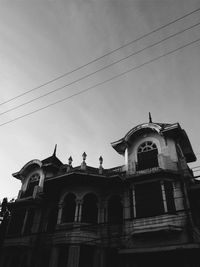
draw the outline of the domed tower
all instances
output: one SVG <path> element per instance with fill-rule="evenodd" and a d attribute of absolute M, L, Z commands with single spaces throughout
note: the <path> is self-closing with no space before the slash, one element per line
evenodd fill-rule
<path fill-rule="evenodd" d="M 178 123 L 171 124 L 161 123 L 153 123 L 150 119 L 150 122 L 141 124 L 133 128 L 126 134 L 124 138 L 112 143 L 113 148 L 121 155 L 125 156 L 125 161 L 126 171 L 128 175 L 132 175 L 132 174 L 149 172 L 161 170 L 180 171 L 186 171 L 188 168 L 187 163 L 195 161 L 196 159 L 189 140 L 185 131 L 181 127 Z"/>
<path fill-rule="evenodd" d="M 171 124 L 165 123 L 153 123 L 150 115 L 149 123 L 145 123 L 138 125 L 130 130 L 124 137 L 117 141 L 112 143 L 113 148 L 120 154 L 124 156 L 125 160 L 125 168 L 126 174 L 124 179 L 130 190 L 130 213 L 126 216 L 133 219 L 133 225 L 128 224 L 126 227 L 128 236 L 134 236 L 148 232 L 179 232 L 180 238 L 184 231 L 184 228 L 190 217 L 188 212 L 189 208 L 187 198 L 186 184 L 193 179 L 192 173 L 187 164 L 196 160 L 196 158 L 186 133 L 178 123 Z M 125 246 L 128 244 L 133 247 L 137 245 L 136 239 L 131 245 L 127 242 Z M 166 238 L 165 243 L 173 241 Z M 144 242 L 148 245 L 148 239 Z"/>

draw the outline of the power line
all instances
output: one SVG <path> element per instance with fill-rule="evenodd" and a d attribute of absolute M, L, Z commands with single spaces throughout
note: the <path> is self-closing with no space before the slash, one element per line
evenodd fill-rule
<path fill-rule="evenodd" d="M 89 77 L 95 74 L 112 66 L 125 60 L 142 52 L 159 44 L 176 36 L 197 26 L 200 25 L 200 22 L 197 23 L 189 27 L 178 32 L 168 36 L 169 37 L 164 38 L 159 41 L 152 44 L 131 54 L 105 66 L 93 72 L 83 76 L 67 84 L 52 90 L 47 93 L 46 93 L 21 104 L 9 109 L 5 111 L 0 113 L 0 115 L 3 115 L 9 112 L 17 109 L 33 102 L 47 96 L 63 89 Z"/>
<path fill-rule="evenodd" d="M 196 43 L 200 41 L 200 38 L 199 38 L 195 40 L 177 48 L 166 53 L 156 57 L 139 65 L 132 68 L 128 70 L 114 76 L 108 79 L 98 83 L 94 85 L 82 90 L 67 97 L 61 99 L 57 101 L 42 107 L 33 111 L 20 116 L 8 121 L 1 124 L 0 125 L 1 126 L 11 123 L 25 117 L 40 111 L 45 109 L 49 107 L 65 101 L 75 96 L 80 95 L 88 91 L 104 84 L 117 78 L 125 75 L 130 72 L 138 69 L 144 66 L 154 62 L 158 60 L 159 59 L 174 53 L 184 48 Z"/>
<path fill-rule="evenodd" d="M 186 14 L 175 19 L 170 22 L 159 27 L 141 36 L 117 48 L 112 50 L 107 53 L 88 62 L 72 70 L 61 75 L 42 84 L 20 94 L 5 101 L 1 103 L 0 104 L 1 105 L 3 105 L 21 97 L 29 93 L 39 89 L 49 84 L 58 80 L 75 72 L 79 70 L 84 68 L 89 65 L 96 62 L 101 59 L 116 52 L 117 51 L 124 48 L 153 34 L 185 18 L 199 11 L 200 11 L 200 8 L 198 8 Z"/>

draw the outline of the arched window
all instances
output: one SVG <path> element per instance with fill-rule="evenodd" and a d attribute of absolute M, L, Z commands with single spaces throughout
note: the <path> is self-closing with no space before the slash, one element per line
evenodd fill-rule
<path fill-rule="evenodd" d="M 28 183 L 28 185 L 26 190 L 22 196 L 23 197 L 29 197 L 33 195 L 34 190 L 35 186 L 39 184 L 40 176 L 41 175 L 37 172 L 35 173 L 33 173 L 30 177 Z"/>
<path fill-rule="evenodd" d="M 76 198 L 74 194 L 70 193 L 69 194 L 68 193 L 64 199 L 62 211 L 62 217 L 61 221 L 64 223 L 70 222 L 74 222 L 75 216 L 76 202 Z"/>
<path fill-rule="evenodd" d="M 116 195 L 109 198 L 111 199 L 108 200 L 108 204 L 107 208 L 108 212 L 108 222 L 112 224 L 121 224 L 123 221 L 123 207 L 122 205 L 120 196 Z"/>
<path fill-rule="evenodd" d="M 97 197 L 93 194 L 88 194 L 84 196 L 82 207 L 82 216 L 81 221 L 87 223 L 97 223 L 98 219 L 98 212 L 97 201 L 98 203 Z"/>
<path fill-rule="evenodd" d="M 156 167 L 158 167 L 158 150 L 156 144 L 151 141 L 147 141 L 143 143 L 139 146 L 137 153 L 138 162 L 137 165 L 137 170 L 142 170 L 151 168 Z"/>

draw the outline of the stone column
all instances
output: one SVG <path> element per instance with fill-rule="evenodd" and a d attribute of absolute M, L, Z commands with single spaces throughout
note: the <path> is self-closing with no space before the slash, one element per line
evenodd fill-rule
<path fill-rule="evenodd" d="M 164 182 L 162 181 L 160 181 L 162 194 L 164 208 L 164 212 L 167 213 L 168 209 L 167 208 L 166 195 L 164 186 Z"/>
<path fill-rule="evenodd" d="M 83 203 L 82 199 L 77 199 L 76 202 L 75 218 L 75 222 L 81 222 L 82 210 L 82 201 Z"/>
<path fill-rule="evenodd" d="M 131 212 L 130 207 L 131 207 L 130 202 L 129 194 L 128 189 L 126 192 L 125 190 L 124 197 L 124 202 L 123 200 L 124 206 L 124 210 L 123 208 L 124 212 L 124 221 L 127 221 L 125 220 L 130 219 Z"/>
<path fill-rule="evenodd" d="M 133 218 L 136 218 L 136 205 L 135 192 L 135 188 L 133 184 L 132 187 L 132 198 L 133 204 L 132 202 L 133 206 Z"/>
<path fill-rule="evenodd" d="M 69 247 L 68 262 L 67 267 L 78 267 L 79 265 L 80 250 L 80 246 L 71 246 Z"/>
<path fill-rule="evenodd" d="M 39 173 L 40 174 L 39 183 L 38 182 L 39 187 L 41 187 L 43 191 L 44 180 L 45 178 L 44 171 L 41 169 Z"/>
<path fill-rule="evenodd" d="M 59 207 L 58 211 L 57 224 L 61 224 L 62 214 L 62 212 L 63 204 L 59 204 L 59 206 L 57 207 Z"/>
<path fill-rule="evenodd" d="M 103 223 L 104 222 L 103 213 L 103 204 L 101 201 L 100 204 L 99 202 L 97 206 L 98 210 L 98 217 L 97 222 L 99 223 Z"/>

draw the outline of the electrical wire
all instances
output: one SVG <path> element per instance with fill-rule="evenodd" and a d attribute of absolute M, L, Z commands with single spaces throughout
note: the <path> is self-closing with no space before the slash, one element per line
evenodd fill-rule
<path fill-rule="evenodd" d="M 101 59 L 118 51 L 126 47 L 153 34 L 175 23 L 195 13 L 200 11 L 200 8 L 198 8 L 194 10 L 169 22 L 169 23 L 163 25 L 143 35 L 117 48 L 112 50 L 107 53 L 88 62 L 72 70 L 61 75 L 42 84 L 29 90 L 25 91 L 25 92 L 20 94 L 5 101 L 0 103 L 0 105 L 3 105 L 10 102 L 27 94 L 34 91 L 39 89 L 47 85 L 60 79 L 77 71 L 84 68 L 89 65 L 96 62 Z"/>
<path fill-rule="evenodd" d="M 57 104 L 65 101 L 70 99 L 75 96 L 80 95 L 88 91 L 104 84 L 117 78 L 125 75 L 135 70 L 139 69 L 144 66 L 154 62 L 164 57 L 174 53 L 182 49 L 187 47 L 200 41 L 200 38 L 197 39 L 179 47 L 166 53 L 156 57 L 137 66 L 133 67 L 129 69 L 110 78 L 96 84 L 80 91 L 69 96 L 49 104 L 33 111 L 17 117 L 6 122 L 0 124 L 0 126 L 6 125 L 23 118 L 40 111 L 50 107 Z"/>
<path fill-rule="evenodd" d="M 12 111 L 29 104 L 54 93 L 59 91 L 74 84 L 92 76 L 95 74 L 113 66 L 129 58 L 137 55 L 144 51 L 162 43 L 174 37 L 200 25 L 200 22 L 197 23 L 189 27 L 178 32 L 168 36 L 164 38 L 159 41 L 147 46 L 147 47 L 144 48 L 132 53 L 131 54 L 113 62 L 95 71 L 85 75 L 69 83 L 57 88 L 50 91 L 44 94 L 32 99 L 28 101 L 18 105 L 5 111 L 0 113 L 0 116 Z"/>

